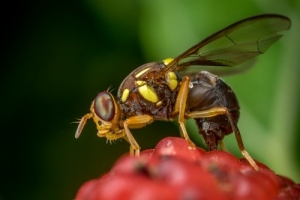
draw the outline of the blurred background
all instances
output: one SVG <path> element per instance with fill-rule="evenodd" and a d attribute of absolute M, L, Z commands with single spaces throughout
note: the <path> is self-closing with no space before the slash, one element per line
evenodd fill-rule
<path fill-rule="evenodd" d="M 287 15 L 292 21 L 292 28 L 258 60 L 253 68 L 244 74 L 225 78 L 235 91 L 240 101 L 241 109 L 240 128 L 246 148 L 254 158 L 266 164 L 277 173 L 291 177 L 295 182 L 300 182 L 300 91 L 300 60 L 299 56 L 300 48 L 300 2 L 296 0 L 255 0 L 241 1 L 237 0 L 225 1 L 220 0 L 212 1 L 143 0 L 118 2 L 89 0 L 85 1 L 70 1 L 64 0 L 38 1 L 29 0 L 20 2 L 8 2 L 2 7 L 3 47 L 1 63 L 1 105 L 3 106 L 1 115 L 0 156 L 0 200 L 15 199 L 73 199 L 79 187 L 86 181 L 97 177 L 108 171 L 118 157 L 128 151 L 129 145 L 124 141 L 116 141 L 111 144 L 104 139 L 97 137 L 95 125 L 89 120 L 79 140 L 73 137 L 77 126 L 74 122 L 88 112 L 90 104 L 98 93 L 111 87 L 115 95 L 122 80 L 133 70 L 146 62 L 159 61 L 167 57 L 175 57 L 204 38 L 230 24 L 247 17 L 264 13 L 277 13 Z M 167 136 L 179 136 L 178 123 L 156 122 L 140 130 L 132 130 L 134 136 L 143 149 L 153 148 L 160 139 Z M 188 131 L 198 145 L 204 145 L 193 121 L 187 121 Z M 226 137 L 225 142 L 230 151 L 241 158 L 234 136 Z"/>

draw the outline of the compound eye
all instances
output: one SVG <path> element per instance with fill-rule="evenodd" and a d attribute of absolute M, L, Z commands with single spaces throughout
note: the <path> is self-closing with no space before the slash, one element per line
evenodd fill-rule
<path fill-rule="evenodd" d="M 94 110 L 96 115 L 100 118 L 105 121 L 110 121 L 114 118 L 115 112 L 114 100 L 112 96 L 109 92 L 104 91 L 104 92 L 99 93 L 96 97 L 94 101 Z"/>

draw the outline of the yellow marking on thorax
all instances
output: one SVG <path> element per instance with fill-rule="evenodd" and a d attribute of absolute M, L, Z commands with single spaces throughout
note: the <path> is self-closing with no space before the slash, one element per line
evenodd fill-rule
<path fill-rule="evenodd" d="M 147 68 L 143 70 L 134 76 L 136 77 L 134 78 L 138 78 L 139 77 L 149 70 L 151 68 Z"/>
<path fill-rule="evenodd" d="M 167 58 L 162 61 L 164 64 L 165 65 L 167 65 L 175 59 L 172 58 Z"/>
<path fill-rule="evenodd" d="M 157 103 L 159 100 L 159 99 L 154 88 L 151 87 L 144 82 L 146 81 L 136 81 L 137 86 L 138 85 L 142 85 L 138 88 L 139 92 L 143 98 L 153 103 Z M 138 82 L 140 83 L 137 83 Z"/>
<path fill-rule="evenodd" d="M 128 90 L 130 89 L 125 89 L 122 94 L 121 100 L 122 102 L 126 102 L 129 96 L 130 91 Z"/>
<path fill-rule="evenodd" d="M 156 103 L 156 106 L 159 107 L 164 103 L 161 101 L 160 101 Z"/>
<path fill-rule="evenodd" d="M 142 86 L 146 84 L 146 81 L 142 81 L 138 80 L 135 82 L 138 86 Z"/>
<path fill-rule="evenodd" d="M 166 76 L 166 79 L 169 87 L 172 91 L 177 87 L 178 83 L 177 75 L 173 72 L 169 72 Z"/>

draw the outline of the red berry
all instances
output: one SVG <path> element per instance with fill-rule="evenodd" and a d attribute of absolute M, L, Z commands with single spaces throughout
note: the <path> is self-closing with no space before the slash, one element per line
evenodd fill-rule
<path fill-rule="evenodd" d="M 140 157 L 146 157 L 147 158 L 152 157 L 154 150 L 155 149 L 145 149 L 147 150 L 143 150 L 140 154 Z"/>
<path fill-rule="evenodd" d="M 280 187 L 283 188 L 294 185 L 296 183 L 290 179 L 286 177 L 281 175 L 277 175 L 277 179 L 278 178 L 280 183 Z"/>
<path fill-rule="evenodd" d="M 239 159 L 241 164 L 241 169 L 242 171 L 253 170 L 253 166 L 244 158 L 241 158 Z M 255 161 L 259 168 L 262 169 L 269 169 L 269 167 L 264 164 L 257 161 Z"/>
<path fill-rule="evenodd" d="M 290 179 L 286 177 L 279 175 L 276 176 L 278 177 L 280 184 L 280 192 L 276 200 L 294 199 L 300 199 L 300 184 L 296 184 Z"/>
<path fill-rule="evenodd" d="M 208 152 L 205 154 L 203 156 L 201 160 L 201 165 L 205 168 L 209 168 L 214 166 L 215 165 L 219 167 L 221 167 L 235 170 L 239 170 L 241 166 L 239 159 L 238 159 L 231 154 L 224 151 L 214 150 L 209 152 Z"/>
<path fill-rule="evenodd" d="M 168 137 L 162 140 L 158 143 L 155 149 L 149 149 L 141 152 L 140 157 L 134 157 L 127 155 L 122 156 L 114 165 L 110 172 L 100 178 L 89 181 L 82 185 L 76 196 L 75 200 L 113 200 L 117 199 L 128 200 L 158 200 L 162 199 L 179 200 L 196 200 L 200 199 L 221 200 L 275 200 L 300 199 L 300 185 L 295 183 L 290 179 L 276 174 L 265 165 L 258 162 L 259 170 L 257 171 L 250 165 L 246 159 L 238 159 L 233 155 L 227 152 L 217 150 L 208 152 L 200 148 L 190 148 L 188 144 L 184 139 Z"/>
<path fill-rule="evenodd" d="M 194 161 L 198 160 L 202 157 L 203 153 L 199 150 L 196 148 L 191 148 L 187 142 L 184 139 L 176 137 L 168 137 L 163 139 L 156 145 L 153 156 L 174 156 L 174 157 L 183 159 L 187 161 Z"/>
<path fill-rule="evenodd" d="M 163 185 L 159 183 L 154 182 L 145 177 L 141 175 L 132 175 L 120 174 L 118 175 L 112 175 L 108 178 L 103 181 L 101 179 L 97 186 L 94 190 L 86 200 L 116 200 L 120 199 L 125 200 L 138 200 L 143 199 L 148 200 L 159 199 L 163 200 L 164 199 L 176 199 L 172 191 L 172 188 Z M 75 200 L 80 199 L 76 197 Z"/>
<path fill-rule="evenodd" d="M 78 191 L 75 199 L 77 200 L 78 198 L 78 200 L 85 199 L 91 199 L 90 196 L 91 194 L 95 193 L 96 190 L 97 192 L 97 186 L 100 181 L 99 179 L 94 179 L 89 181 L 85 183 L 84 183 Z"/>
<path fill-rule="evenodd" d="M 195 163 L 187 162 L 181 159 L 173 158 L 175 157 L 171 157 L 162 160 L 157 167 L 157 179 L 165 183 L 164 185 L 168 185 L 172 186 L 177 194 L 178 199 L 224 199 L 222 193 L 217 188 L 217 183 L 214 178 L 209 172 L 204 169 L 200 167 Z"/>

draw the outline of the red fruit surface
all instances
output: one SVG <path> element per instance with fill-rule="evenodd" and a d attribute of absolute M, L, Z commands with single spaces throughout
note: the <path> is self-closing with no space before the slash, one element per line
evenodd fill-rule
<path fill-rule="evenodd" d="M 279 200 L 300 199 L 300 185 L 288 178 L 276 174 L 264 164 L 257 162 L 259 169 L 257 172 L 244 158 L 238 159 L 233 155 L 227 152 L 217 150 L 208 152 L 200 148 L 190 148 L 187 142 L 181 138 L 168 137 L 160 141 L 155 148 L 147 150 L 141 152 L 140 157 L 134 157 L 127 155 L 122 156 L 114 165 L 108 173 L 97 179 L 91 180 L 83 184 L 77 193 L 75 200 L 149 200 L 237 200 Z"/>
<path fill-rule="evenodd" d="M 161 183 L 157 183 L 152 181 L 146 177 L 141 175 L 136 175 L 134 176 L 130 175 L 120 174 L 117 176 L 113 175 L 107 178 L 103 181 L 100 180 L 96 187 L 98 188 L 94 192 L 90 193 L 90 195 L 87 199 L 102 199 L 109 200 L 126 199 L 139 200 L 143 199 L 147 200 L 160 199 L 174 199 L 175 197 L 172 191 L 172 188 L 165 186 Z"/>
<path fill-rule="evenodd" d="M 201 159 L 202 155 L 204 155 L 205 151 L 198 150 L 197 148 L 191 148 L 187 142 L 181 138 L 171 137 L 169 137 L 162 139 L 156 146 L 153 153 L 154 158 L 156 155 L 157 157 L 162 156 L 174 156 L 174 157 L 183 159 L 189 161 L 195 161 Z"/>
<path fill-rule="evenodd" d="M 169 159 L 164 159 L 158 164 L 157 169 L 157 179 L 168 185 L 172 186 L 172 187 L 176 193 L 177 199 L 214 199 L 219 200 L 225 199 L 222 192 L 218 190 L 218 186 L 216 181 L 212 175 L 206 170 L 191 162 L 187 162 L 183 160 L 172 157 L 168 158 Z"/>
<path fill-rule="evenodd" d="M 253 168 L 249 162 L 244 158 L 241 158 L 239 159 L 241 163 L 241 170 L 243 171 L 252 170 Z M 260 169 L 269 169 L 270 171 L 269 167 L 264 164 L 257 161 L 256 162 L 256 163 Z"/>
<path fill-rule="evenodd" d="M 201 163 L 202 167 L 207 168 L 209 168 L 215 165 L 219 167 L 231 169 L 236 169 L 234 170 L 240 169 L 241 165 L 241 164 L 240 160 L 235 157 L 231 154 L 227 152 L 215 150 L 208 152 L 202 156 Z"/>

